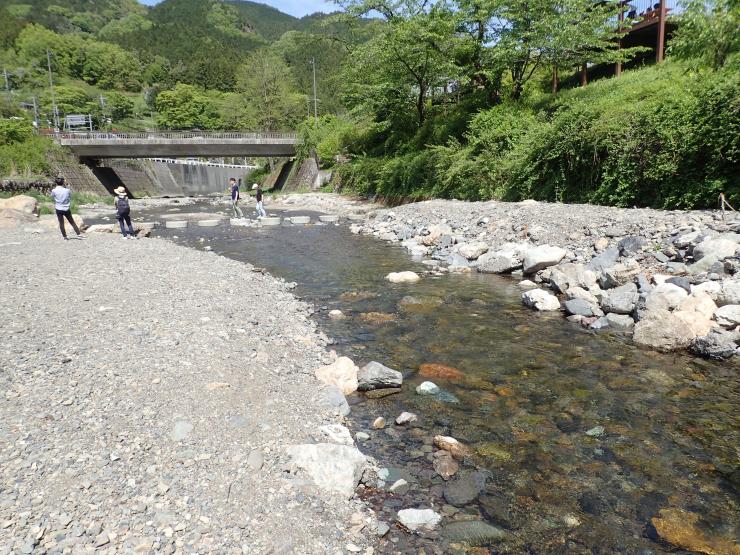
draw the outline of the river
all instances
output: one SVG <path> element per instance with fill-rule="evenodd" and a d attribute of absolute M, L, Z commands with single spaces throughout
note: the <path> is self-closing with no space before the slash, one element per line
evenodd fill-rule
<path fill-rule="evenodd" d="M 371 437 L 358 445 L 388 468 L 388 484 L 401 476 L 412 486 L 404 495 L 391 494 L 384 488 L 367 488 L 362 495 L 379 512 L 379 518 L 393 524 L 397 509 L 430 506 L 447 517 L 484 520 L 506 531 L 505 539 L 492 548 L 494 553 L 675 553 L 657 540 L 650 520 L 663 508 L 681 509 L 701 517 L 690 531 L 708 538 L 737 538 L 740 509 L 738 505 L 738 442 L 740 396 L 736 366 L 710 362 L 680 354 L 661 354 L 635 348 L 618 335 L 592 333 L 553 314 L 536 313 L 522 307 L 515 279 L 479 274 L 448 274 L 426 277 L 416 284 L 390 285 L 383 277 L 391 271 L 430 269 L 399 247 L 351 233 L 346 225 L 283 226 L 276 228 L 240 228 L 227 226 L 156 230 L 155 235 L 198 249 L 209 248 L 220 255 L 249 262 L 298 285 L 294 293 L 317 306 L 316 318 L 338 352 L 361 365 L 374 359 L 405 374 L 403 393 L 380 399 L 351 395 L 353 431 L 366 431 Z M 447 482 L 434 471 L 432 439 L 436 434 L 451 435 L 474 449 L 474 456 Z M 382 542 L 381 551 L 448 553 L 457 550 L 439 530 L 411 535 L 394 527 Z M 428 378 L 443 390 L 436 396 L 416 395 L 415 387 Z M 420 419 L 410 427 L 393 426 L 392 421 L 402 411 L 415 412 Z M 460 494 L 482 475 L 486 482 L 469 502 Z M 205 201 L 182 209 L 186 212 L 219 210 Z M 427 367 L 435 377 L 423 378 L 418 371 L 422 364 L 440 364 L 447 368 Z M 382 430 L 374 430 L 371 423 L 380 415 L 390 423 Z M 141 214 L 145 220 L 158 219 L 167 208 Z M 340 309 L 346 318 L 331 319 L 329 310 Z"/>

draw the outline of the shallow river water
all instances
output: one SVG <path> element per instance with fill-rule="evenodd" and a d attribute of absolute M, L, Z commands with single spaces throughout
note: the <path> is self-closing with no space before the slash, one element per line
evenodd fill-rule
<path fill-rule="evenodd" d="M 388 485 L 399 476 L 410 482 L 411 491 L 397 496 L 382 488 L 368 488 L 363 495 L 384 520 L 393 525 L 397 509 L 429 506 L 448 517 L 484 520 L 506 531 L 504 540 L 476 553 L 689 553 L 657 541 L 650 520 L 663 508 L 681 509 L 693 514 L 683 520 L 689 533 L 733 552 L 740 520 L 738 459 L 740 418 L 737 365 L 714 363 L 682 355 L 665 355 L 638 349 L 619 336 L 590 333 L 554 314 L 539 314 L 522 307 L 515 279 L 481 274 L 429 276 L 416 284 L 390 285 L 383 277 L 390 271 L 429 269 L 401 248 L 351 233 L 347 226 L 317 225 L 254 229 L 225 226 L 212 228 L 158 229 L 156 235 L 254 264 L 297 284 L 296 294 L 317 306 L 317 318 L 339 354 L 351 357 L 359 366 L 373 359 L 405 373 L 403 393 L 373 400 L 358 394 L 351 397 L 353 429 L 371 435 L 360 447 L 389 468 Z M 471 446 L 475 453 L 458 473 L 467 483 L 443 480 L 434 470 L 432 440 L 434 434 L 450 435 Z M 382 552 L 447 553 L 459 550 L 441 531 L 410 535 L 394 526 L 381 545 Z M 427 378 L 443 389 L 439 396 L 419 396 L 414 388 Z M 408 427 L 393 426 L 392 420 L 403 410 L 417 413 L 420 420 Z M 464 489 L 482 478 L 486 482 L 476 499 L 466 502 Z M 184 208 L 185 212 L 218 210 L 204 203 Z M 380 415 L 389 422 L 383 430 L 373 430 L 371 423 Z M 445 365 L 427 369 L 435 378 L 418 375 L 422 364 Z M 347 318 L 333 321 L 327 312 L 339 308 Z M 165 211 L 141 214 L 147 221 Z"/>

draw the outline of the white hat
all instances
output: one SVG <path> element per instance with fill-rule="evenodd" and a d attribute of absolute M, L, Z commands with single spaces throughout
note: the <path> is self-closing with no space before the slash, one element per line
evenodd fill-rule
<path fill-rule="evenodd" d="M 258 187 L 258 184 L 254 183 L 252 187 L 253 190 L 258 189 L 259 185 Z"/>
<path fill-rule="evenodd" d="M 123 187 L 119 187 L 115 189 L 114 188 L 114 193 L 116 193 L 118 195 L 126 195 L 126 189 Z"/>

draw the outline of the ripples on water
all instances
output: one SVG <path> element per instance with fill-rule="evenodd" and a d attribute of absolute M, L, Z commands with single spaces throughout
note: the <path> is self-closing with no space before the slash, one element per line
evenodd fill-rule
<path fill-rule="evenodd" d="M 355 430 L 367 430 L 372 438 L 361 446 L 412 484 L 411 493 L 397 497 L 378 489 L 365 495 L 386 521 L 393 522 L 398 508 L 433 506 L 443 513 L 445 481 L 433 471 L 431 440 L 435 434 L 450 435 L 475 448 L 474 465 L 491 472 L 485 490 L 476 501 L 459 509 L 464 515 L 489 521 L 507 531 L 507 538 L 490 551 L 496 553 L 667 553 L 671 549 L 650 539 L 650 519 L 663 507 L 681 508 L 701 515 L 700 528 L 710 535 L 733 539 L 738 535 L 738 440 L 740 395 L 736 364 L 717 364 L 682 355 L 664 355 L 635 348 L 618 336 L 590 333 L 554 314 L 539 314 L 523 308 L 515 280 L 480 274 L 428 277 L 413 285 L 389 285 L 383 278 L 389 271 L 428 269 L 409 258 L 405 250 L 365 237 L 352 235 L 346 226 L 317 226 L 252 229 L 223 227 L 157 231 L 159 235 L 199 249 L 207 245 L 223 256 L 250 262 L 299 285 L 295 292 L 321 309 L 317 316 L 324 331 L 336 341 L 335 349 L 361 365 L 373 359 L 405 372 L 404 393 L 377 400 L 352 397 Z M 429 552 L 453 550 L 436 531 L 413 537 L 392 529 L 384 549 L 414 552 L 424 546 Z M 431 379 L 444 390 L 441 397 L 418 397 L 413 389 L 424 380 L 416 372 L 423 363 L 439 363 L 461 370 L 462 379 Z M 416 427 L 371 430 L 371 422 L 380 415 L 390 422 L 404 409 L 420 416 Z M 333 321 L 327 317 L 329 309 L 341 309 L 348 318 Z M 605 429 L 600 437 L 585 434 L 599 425 Z M 185 210 L 215 210 L 207 204 Z"/>

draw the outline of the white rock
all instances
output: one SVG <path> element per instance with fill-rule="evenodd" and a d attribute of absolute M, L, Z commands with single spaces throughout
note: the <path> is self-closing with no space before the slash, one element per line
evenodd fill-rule
<path fill-rule="evenodd" d="M 483 242 L 476 242 L 474 243 L 464 244 L 459 247 L 459 254 L 469 260 L 475 260 L 488 251 L 489 248 L 487 244 Z"/>
<path fill-rule="evenodd" d="M 523 280 L 518 283 L 519 287 L 523 288 L 524 289 L 531 289 L 539 287 L 536 283 L 530 280 Z"/>
<path fill-rule="evenodd" d="M 700 291 L 694 291 L 678 305 L 678 310 L 682 311 L 691 312 L 695 311 L 701 313 L 706 318 L 711 318 L 717 309 L 717 305 L 708 294 Z"/>
<path fill-rule="evenodd" d="M 540 311 L 555 311 L 560 309 L 560 303 L 557 297 L 541 289 L 534 289 L 523 293 L 522 294 L 522 300 L 524 305 Z"/>
<path fill-rule="evenodd" d="M 440 388 L 434 383 L 429 381 L 426 381 L 416 387 L 416 393 L 420 395 L 435 395 L 440 392 Z"/>
<path fill-rule="evenodd" d="M 397 425 L 403 425 L 407 423 L 417 421 L 418 418 L 416 414 L 408 412 L 402 412 L 396 419 L 395 421 Z"/>
<path fill-rule="evenodd" d="M 688 296 L 687 291 L 681 287 L 671 283 L 663 283 L 658 285 L 649 293 L 645 302 L 645 307 L 648 311 L 661 310 L 672 310 L 678 307 Z"/>
<path fill-rule="evenodd" d="M 306 471 L 316 486 L 325 491 L 340 494 L 346 497 L 351 497 L 361 478 L 366 465 L 366 457 L 358 450 L 352 446 L 323 443 L 318 444 L 290 445 L 286 447 L 286 452 L 296 466 Z"/>
<path fill-rule="evenodd" d="M 443 235 L 452 235 L 452 228 L 447 224 L 436 224 L 428 228 L 429 234 L 416 239 L 422 244 L 428 246 L 435 245 Z"/>
<path fill-rule="evenodd" d="M 671 312 L 665 309 L 656 309 L 643 313 L 641 320 L 636 324 L 633 337 L 634 341 L 638 344 L 664 351 L 672 351 L 678 349 L 686 348 L 694 338 L 706 335 L 712 327 L 712 322 L 699 312 L 691 312 L 679 311 Z"/>
<path fill-rule="evenodd" d="M 591 304 L 598 305 L 599 301 L 597 297 L 591 292 L 581 287 L 576 286 L 574 287 L 570 287 L 565 293 L 566 298 L 570 300 L 573 299 L 581 299 Z"/>
<path fill-rule="evenodd" d="M 359 369 L 348 357 L 339 357 L 336 361 L 329 365 L 318 368 L 315 372 L 316 377 L 321 381 L 327 384 L 335 385 L 345 396 L 357 391 L 358 386 L 358 380 L 357 376 Z"/>
<path fill-rule="evenodd" d="M 343 311 L 336 309 L 329 311 L 329 316 L 333 319 L 340 319 L 344 317 Z"/>
<path fill-rule="evenodd" d="M 410 271 L 403 271 L 401 272 L 391 272 L 386 276 L 386 280 L 392 283 L 411 283 L 416 282 L 420 280 L 420 276 L 414 272 Z"/>
<path fill-rule="evenodd" d="M 431 509 L 403 509 L 398 511 L 398 520 L 403 526 L 412 531 L 419 529 L 433 530 L 438 525 L 443 517 Z"/>
<path fill-rule="evenodd" d="M 733 329 L 740 324 L 740 305 L 726 305 L 717 309 L 714 313 L 714 317 L 719 325 L 727 329 Z"/>
<path fill-rule="evenodd" d="M 710 296 L 712 300 L 716 302 L 719 296 L 722 289 L 722 283 L 715 281 L 709 281 L 696 285 L 691 286 L 692 293 L 705 293 Z"/>
<path fill-rule="evenodd" d="M 525 274 L 530 274 L 558 263 L 565 257 L 566 251 L 559 247 L 547 245 L 541 245 L 527 250 L 523 259 L 523 270 Z"/>
<path fill-rule="evenodd" d="M 353 445 L 354 443 L 349 429 L 340 424 L 321 425 L 319 429 L 325 439 L 332 443 L 347 445 Z"/>
<path fill-rule="evenodd" d="M 740 279 L 732 279 L 730 280 L 724 280 L 721 285 L 721 289 L 715 300 L 719 306 L 740 304 Z"/>
<path fill-rule="evenodd" d="M 696 261 L 700 260 L 704 257 L 714 255 L 720 260 L 733 256 L 738 248 L 738 243 L 729 239 L 718 238 L 716 239 L 707 239 L 696 245 L 693 251 L 693 256 Z"/>

